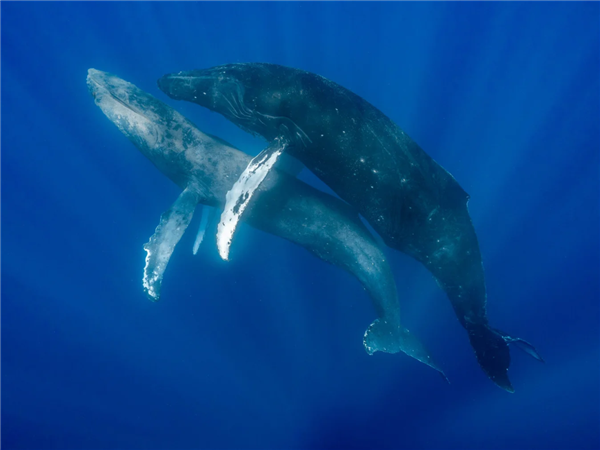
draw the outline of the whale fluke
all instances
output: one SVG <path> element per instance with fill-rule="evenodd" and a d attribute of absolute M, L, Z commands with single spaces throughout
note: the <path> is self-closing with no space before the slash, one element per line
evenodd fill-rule
<path fill-rule="evenodd" d="M 366 329 L 363 340 L 363 344 L 368 354 L 371 355 L 377 351 L 389 353 L 395 353 L 402 352 L 411 357 L 438 371 L 443 378 L 449 383 L 449 380 L 439 366 L 435 363 L 426 347 L 407 329 L 396 323 L 381 319 L 377 319 Z"/>
<path fill-rule="evenodd" d="M 495 384 L 513 394 L 514 390 L 508 376 L 507 372 L 511 361 L 508 344 L 500 334 L 485 324 L 467 323 L 466 326 L 471 344 L 474 350 L 480 366 L 488 376 Z"/>
<path fill-rule="evenodd" d="M 514 343 L 521 349 L 539 361 L 544 362 L 543 358 L 539 354 L 533 345 L 522 339 L 513 337 L 496 329 L 490 327 L 486 324 L 479 324 L 467 323 L 466 326 L 471 344 L 474 349 L 478 361 L 480 365 L 489 378 L 500 387 L 513 394 L 514 390 L 508 376 L 508 370 L 511 361 L 508 343 Z"/>
<path fill-rule="evenodd" d="M 511 336 L 497 329 L 493 329 L 496 333 L 500 334 L 505 341 L 510 344 L 514 344 L 523 351 L 539 361 L 545 363 L 545 361 L 542 357 L 537 351 L 533 345 L 523 339 Z"/>

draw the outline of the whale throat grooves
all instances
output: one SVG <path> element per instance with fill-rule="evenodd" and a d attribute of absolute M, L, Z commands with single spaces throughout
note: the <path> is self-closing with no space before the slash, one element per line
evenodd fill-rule
<path fill-rule="evenodd" d="M 217 236 L 217 245 L 220 256 L 224 260 L 228 260 L 229 252 L 232 240 L 238 224 L 241 217 L 249 203 L 254 193 L 260 186 L 277 161 L 285 148 L 284 142 L 277 138 L 272 144 L 252 159 L 246 168 L 230 190 L 226 193 L 226 203 L 218 225 Z"/>

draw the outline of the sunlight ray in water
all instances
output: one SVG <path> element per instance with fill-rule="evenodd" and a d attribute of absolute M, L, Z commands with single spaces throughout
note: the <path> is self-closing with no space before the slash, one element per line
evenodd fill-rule
<path fill-rule="evenodd" d="M 193 254 L 196 255 L 201 244 L 202 244 L 206 231 L 208 225 L 209 217 L 212 213 L 212 208 L 206 205 L 202 207 L 201 214 L 201 221 L 196 237 L 193 247 Z"/>

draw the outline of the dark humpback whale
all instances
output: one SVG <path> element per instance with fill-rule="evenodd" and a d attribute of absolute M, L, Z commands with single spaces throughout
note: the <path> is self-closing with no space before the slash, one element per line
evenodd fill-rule
<path fill-rule="evenodd" d="M 158 87 L 173 99 L 190 101 L 220 113 L 244 130 L 267 139 L 269 146 L 255 158 L 231 191 L 219 229 L 220 248 L 225 259 L 236 222 L 252 195 L 252 191 L 269 170 L 280 153 L 284 151 L 295 157 L 363 215 L 389 246 L 413 257 L 425 265 L 448 295 L 459 321 L 466 330 L 480 366 L 499 387 L 514 392 L 507 373 L 510 362 L 509 342 L 517 343 L 535 357 L 541 359 L 531 345 L 520 339 L 511 337 L 489 326 L 486 311 L 486 290 L 482 260 L 476 235 L 467 208 L 468 196 L 452 176 L 421 149 L 416 143 L 383 113 L 353 92 L 319 75 L 273 64 L 248 63 L 225 65 L 207 69 L 168 74 L 158 80 Z"/>
<path fill-rule="evenodd" d="M 88 87 L 102 111 L 137 147 L 156 167 L 184 191 L 170 209 L 163 214 L 155 233 L 145 247 L 147 255 L 143 281 L 145 291 L 153 302 L 159 299 L 162 278 L 172 252 L 189 224 L 197 203 L 219 208 L 223 206 L 226 194 L 252 158 L 220 139 L 203 133 L 176 111 L 135 86 L 111 74 L 90 69 L 87 78 Z M 418 339 L 401 325 L 395 282 L 385 256 L 354 210 L 343 202 L 308 185 L 289 175 L 274 170 L 257 191 L 258 203 L 247 211 L 244 219 L 253 227 L 286 239 L 303 247 L 322 260 L 346 270 L 357 278 L 369 294 L 379 317 L 367 330 L 363 342 L 367 351 L 371 354 L 378 349 L 392 353 L 401 351 L 444 374 Z M 203 223 L 194 247 L 195 252 L 204 232 L 207 215 L 202 215 Z"/>

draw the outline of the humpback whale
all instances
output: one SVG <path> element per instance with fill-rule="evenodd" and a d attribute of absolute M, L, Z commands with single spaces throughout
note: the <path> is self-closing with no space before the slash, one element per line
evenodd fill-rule
<path fill-rule="evenodd" d="M 507 373 L 510 362 L 509 343 L 515 343 L 537 359 L 542 360 L 531 344 L 489 326 L 486 310 L 486 290 L 483 265 L 476 234 L 467 209 L 468 195 L 450 174 L 421 149 L 408 135 L 378 109 L 351 91 L 319 75 L 279 65 L 259 63 L 241 63 L 165 75 L 157 81 L 159 88 L 173 99 L 191 101 L 221 114 L 244 130 L 265 138 L 269 144 L 250 164 L 228 194 L 227 203 L 219 225 L 218 240 L 221 256 L 226 260 L 236 224 L 256 189 L 283 152 L 295 157 L 360 213 L 389 246 L 411 256 L 426 266 L 446 293 L 461 324 L 465 328 L 479 364 L 491 380 L 509 392 L 514 391 Z"/>
<path fill-rule="evenodd" d="M 144 247 L 147 253 L 143 282 L 144 288 L 151 301 L 159 300 L 161 282 L 170 257 L 190 222 L 197 204 L 218 208 L 223 208 L 226 194 L 251 160 L 249 156 L 219 138 L 203 133 L 178 112 L 132 84 L 113 75 L 89 68 L 87 79 L 88 88 L 101 110 L 135 145 L 158 169 L 182 189 L 182 193 L 172 206 L 162 216 L 155 233 Z M 322 260 L 344 269 L 356 277 L 370 296 L 378 317 L 368 328 L 364 336 L 363 343 L 368 353 L 380 350 L 395 353 L 400 351 L 435 369 L 445 378 L 444 374 L 418 339 L 401 324 L 396 288 L 392 273 L 384 255 L 354 209 L 340 200 L 316 189 L 288 174 L 275 170 L 268 175 L 257 191 L 258 202 L 243 217 L 250 226 L 288 240 L 303 247 Z M 207 214 L 203 214 L 201 227 L 194 245 L 194 254 L 204 235 Z"/>

